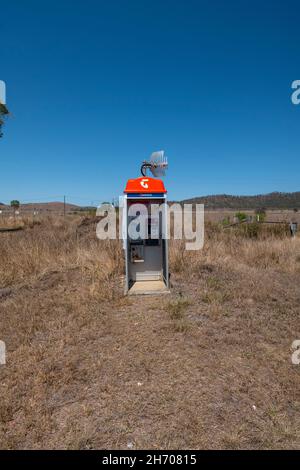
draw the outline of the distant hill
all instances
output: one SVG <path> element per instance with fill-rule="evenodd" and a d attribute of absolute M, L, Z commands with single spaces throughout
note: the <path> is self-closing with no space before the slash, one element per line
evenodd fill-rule
<path fill-rule="evenodd" d="M 64 203 L 62 202 L 49 202 L 45 203 L 33 203 L 21 204 L 21 209 L 27 209 L 32 210 L 34 209 L 44 211 L 44 210 L 51 211 L 63 211 L 64 207 Z M 66 203 L 65 206 L 66 211 L 69 211 L 79 209 L 79 206 L 72 204 Z"/>
<path fill-rule="evenodd" d="M 253 210 L 260 208 L 271 209 L 300 209 L 300 191 L 288 193 L 276 192 L 266 194 L 250 196 L 236 196 L 224 194 L 216 195 L 211 195 L 191 198 L 180 201 L 182 203 L 201 203 L 205 205 L 206 209 L 225 209 L 240 210 L 244 209 Z M 20 204 L 20 211 L 29 212 L 36 210 L 43 212 L 63 212 L 64 208 L 64 202 L 37 202 L 35 203 Z M 65 208 L 66 212 L 85 211 L 95 209 L 91 207 L 84 207 L 73 204 L 66 203 Z M 5 205 L 0 202 L 1 210 L 7 211 L 11 209 L 9 205 Z"/>
<path fill-rule="evenodd" d="M 274 209 L 293 209 L 295 208 L 300 209 L 300 191 L 289 193 L 275 192 L 262 195 L 248 196 L 236 196 L 224 194 L 222 195 L 215 195 L 191 198 L 181 201 L 183 203 L 195 203 L 204 204 L 207 209 L 231 209 L 235 210 L 242 209 L 255 209 L 259 208 Z"/>
<path fill-rule="evenodd" d="M 34 203 L 29 203 L 23 204 L 21 203 L 20 207 L 20 211 L 25 212 L 29 211 L 30 212 L 35 210 L 43 212 L 63 212 L 64 208 L 64 203 L 62 202 L 48 202 L 40 203 L 42 202 L 38 202 Z M 82 207 L 72 204 L 66 203 L 65 208 L 66 212 L 74 211 L 82 209 L 80 208 Z M 2 209 L 6 210 L 10 210 L 11 209 L 9 205 L 2 205 Z"/>

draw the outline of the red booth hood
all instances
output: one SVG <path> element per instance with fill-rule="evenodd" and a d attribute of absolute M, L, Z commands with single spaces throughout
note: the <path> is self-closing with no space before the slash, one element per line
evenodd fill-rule
<path fill-rule="evenodd" d="M 147 177 L 142 177 L 134 179 L 128 179 L 124 193 L 143 193 L 141 194 L 167 193 L 163 181 L 155 178 Z"/>

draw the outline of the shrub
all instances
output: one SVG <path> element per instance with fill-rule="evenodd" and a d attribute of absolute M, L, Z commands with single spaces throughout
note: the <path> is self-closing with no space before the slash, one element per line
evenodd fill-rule
<path fill-rule="evenodd" d="M 257 221 L 260 222 L 264 222 L 266 217 L 266 209 L 264 208 L 259 208 L 255 210 L 255 213 L 257 217 Z"/>
<path fill-rule="evenodd" d="M 225 226 L 229 225 L 230 223 L 230 218 L 231 217 L 227 216 L 222 220 L 222 225 Z"/>
<path fill-rule="evenodd" d="M 184 316 L 184 310 L 190 305 L 190 301 L 188 299 L 184 298 L 179 298 L 178 300 L 172 301 L 171 301 L 167 304 L 166 309 L 169 313 L 171 319 L 178 320 L 183 318 Z"/>

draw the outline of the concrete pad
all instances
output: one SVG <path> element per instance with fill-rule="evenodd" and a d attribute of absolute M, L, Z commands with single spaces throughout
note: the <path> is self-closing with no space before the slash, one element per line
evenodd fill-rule
<path fill-rule="evenodd" d="M 151 295 L 149 294 L 156 295 L 170 293 L 169 289 L 168 289 L 163 281 L 159 280 L 151 281 L 152 280 L 148 280 L 146 281 L 136 281 L 133 285 L 128 291 L 128 295 Z"/>

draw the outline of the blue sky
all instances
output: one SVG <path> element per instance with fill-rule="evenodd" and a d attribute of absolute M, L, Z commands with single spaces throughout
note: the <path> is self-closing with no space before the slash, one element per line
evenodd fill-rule
<path fill-rule="evenodd" d="M 169 158 L 169 171 L 165 182 L 172 200 L 207 194 L 253 194 L 274 191 L 300 191 L 300 107 L 291 103 L 291 82 L 300 78 L 300 6 L 298 1 L 185 1 L 153 0 L 149 1 L 53 0 L 16 0 L 9 2 L 0 0 L 0 26 L 1 30 L 0 77 L 7 85 L 7 104 L 12 114 L 4 129 L 4 136 L 0 141 L 0 201 L 56 200 L 65 194 L 68 200 L 83 205 L 108 200 L 122 193 L 126 179 L 139 176 L 139 163 L 155 150 L 164 149 Z"/>

